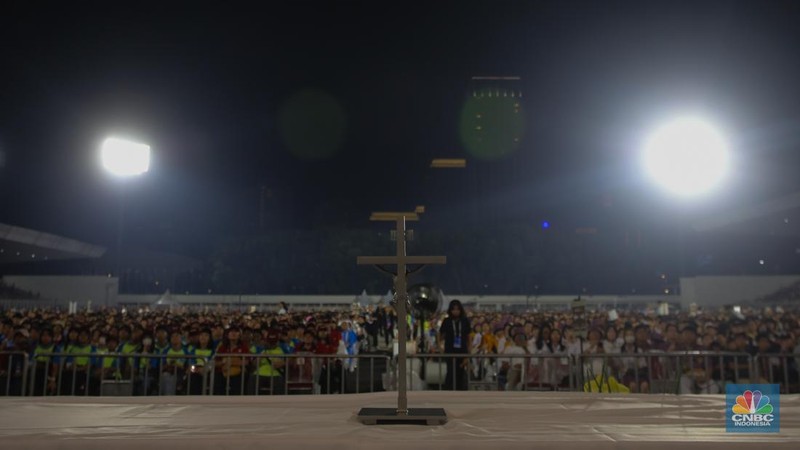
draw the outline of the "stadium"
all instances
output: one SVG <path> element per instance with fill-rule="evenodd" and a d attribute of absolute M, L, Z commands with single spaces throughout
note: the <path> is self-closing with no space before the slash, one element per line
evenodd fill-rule
<path fill-rule="evenodd" d="M 387 4 L 312 1 L 222 5 L 193 2 L 32 6 L 14 1 L 0 22 L 9 67 L 0 76 L 7 89 L 0 104 L 0 440 L 4 449 L 63 449 L 394 448 L 619 449 L 796 449 L 800 443 L 800 205 L 797 43 L 798 4 L 787 2 L 621 2 L 593 3 L 475 1 Z"/>

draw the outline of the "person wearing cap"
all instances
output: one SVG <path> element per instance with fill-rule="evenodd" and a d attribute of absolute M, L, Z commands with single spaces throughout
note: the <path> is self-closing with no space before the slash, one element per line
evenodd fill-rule
<path fill-rule="evenodd" d="M 215 395 L 239 395 L 243 392 L 246 366 L 248 361 L 245 356 L 250 354 L 249 349 L 241 339 L 241 332 L 238 326 L 233 325 L 227 331 L 226 337 L 216 350 L 215 365 L 215 384 L 214 391 Z"/>
<path fill-rule="evenodd" d="M 270 329 L 266 334 L 263 347 L 257 349 L 258 359 L 255 382 L 256 390 L 257 395 L 269 394 L 278 395 L 285 393 L 285 377 L 284 372 L 287 361 L 280 356 L 286 354 L 279 344 L 280 336 L 278 330 Z"/>

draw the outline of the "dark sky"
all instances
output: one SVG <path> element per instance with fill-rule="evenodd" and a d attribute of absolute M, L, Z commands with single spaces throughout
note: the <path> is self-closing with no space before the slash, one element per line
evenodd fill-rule
<path fill-rule="evenodd" d="M 103 244 L 113 243 L 119 200 L 124 195 L 130 232 L 153 245 L 177 240 L 189 247 L 218 236 L 250 229 L 258 221 L 258 188 L 263 185 L 274 191 L 275 203 L 269 211 L 276 227 L 313 227 L 322 220 L 349 225 L 365 224 L 369 211 L 429 206 L 429 222 L 438 226 L 481 225 L 476 210 L 496 221 L 553 221 L 570 226 L 616 226 L 663 221 L 687 214 L 711 214 L 799 190 L 800 124 L 799 2 L 619 1 L 352 2 L 5 2 L 0 19 L 0 220 Z M 657 123 L 687 113 L 704 115 L 725 130 L 734 151 L 734 170 L 718 194 L 685 203 L 664 194 L 641 177 L 637 157 L 644 137 Z M 469 81 L 473 75 L 517 75 L 524 95 L 525 138 L 519 151 L 499 161 L 477 161 L 466 153 L 458 132 L 459 113 L 474 86 Z M 316 162 L 294 156 L 282 138 L 281 115 L 294 95 L 311 89 L 333 98 L 344 115 L 344 139 L 332 155 Z M 101 172 L 98 157 L 99 143 L 110 134 L 128 136 L 153 145 L 153 170 L 123 184 Z M 443 173 L 426 169 L 430 158 L 440 156 L 469 158 L 469 170 Z"/>

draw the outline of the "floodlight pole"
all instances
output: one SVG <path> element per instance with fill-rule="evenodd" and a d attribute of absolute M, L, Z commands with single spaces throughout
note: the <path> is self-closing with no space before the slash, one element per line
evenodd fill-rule
<path fill-rule="evenodd" d="M 371 220 L 378 221 L 396 221 L 396 255 L 384 257 L 364 256 L 357 258 L 357 264 L 362 265 L 374 265 L 379 267 L 383 265 L 397 265 L 397 273 L 392 273 L 395 290 L 395 301 L 398 317 L 398 391 L 397 409 L 393 411 L 388 411 L 378 408 L 363 408 L 359 414 L 359 420 L 366 424 L 423 422 L 429 425 L 442 424 L 447 419 L 443 409 L 439 408 L 418 409 L 410 411 L 407 402 L 407 378 L 406 374 L 407 352 L 406 346 L 408 338 L 407 310 L 408 296 L 407 290 L 408 282 L 408 265 L 446 264 L 446 256 L 423 256 L 411 257 L 407 255 L 407 243 L 406 220 L 418 220 L 422 210 L 418 207 L 416 212 L 408 213 L 377 213 L 372 215 Z"/>

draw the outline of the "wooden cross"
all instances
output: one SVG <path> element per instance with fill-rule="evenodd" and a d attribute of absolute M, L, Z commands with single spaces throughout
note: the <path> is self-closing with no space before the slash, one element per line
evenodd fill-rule
<path fill-rule="evenodd" d="M 395 291 L 395 301 L 398 318 L 398 405 L 396 413 L 399 417 L 408 415 L 407 397 L 406 354 L 407 331 L 406 308 L 408 300 L 408 276 L 412 273 L 406 268 L 411 265 L 446 264 L 446 256 L 407 256 L 406 251 L 407 236 L 406 231 L 406 221 L 414 221 L 419 220 L 419 214 L 425 211 L 423 207 L 417 207 L 415 212 L 401 213 L 374 213 L 370 219 L 374 221 L 396 221 L 396 230 L 397 254 L 393 256 L 359 256 L 356 261 L 360 265 L 374 265 L 380 267 L 384 265 L 397 265 L 396 273 L 388 272 L 393 276 Z"/>

